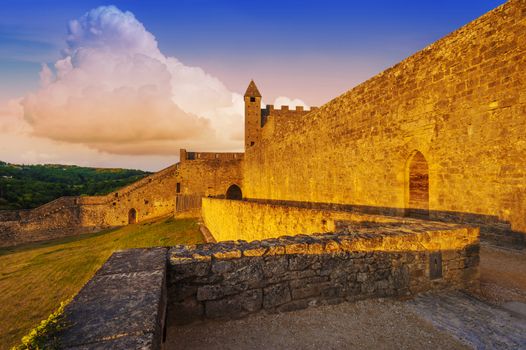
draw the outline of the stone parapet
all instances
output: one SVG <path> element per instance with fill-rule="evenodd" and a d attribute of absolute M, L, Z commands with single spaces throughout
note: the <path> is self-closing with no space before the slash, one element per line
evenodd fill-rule
<path fill-rule="evenodd" d="M 478 229 L 453 225 L 424 223 L 408 225 L 394 224 L 370 224 L 338 234 L 300 235 L 249 242 L 242 241 L 190 246 L 176 246 L 169 251 L 168 286 L 168 321 L 178 324 L 204 318 L 234 318 L 261 311 L 277 312 L 294 310 L 322 304 L 328 304 L 374 297 L 409 297 L 421 292 L 439 289 L 478 289 L 479 241 Z"/>
<path fill-rule="evenodd" d="M 67 349 L 161 349 L 163 340 L 164 325 L 166 305 L 166 248 L 151 248 L 149 249 L 132 249 L 114 253 L 110 258 L 96 274 L 81 290 L 65 310 L 65 320 L 68 327 L 58 335 L 60 345 Z"/>

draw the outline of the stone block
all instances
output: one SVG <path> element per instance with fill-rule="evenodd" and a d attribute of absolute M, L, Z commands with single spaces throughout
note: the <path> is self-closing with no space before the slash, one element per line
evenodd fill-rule
<path fill-rule="evenodd" d="M 223 274 L 232 271 L 234 267 L 233 263 L 227 260 L 217 260 L 212 263 L 212 272 L 218 274 Z"/>
<path fill-rule="evenodd" d="M 307 255 L 302 254 L 300 255 L 290 255 L 288 261 L 288 266 L 289 270 L 303 270 L 309 267 L 315 263 L 318 262 L 318 256 L 316 255 Z"/>
<path fill-rule="evenodd" d="M 198 288 L 196 297 L 198 301 L 212 300 L 219 299 L 225 296 L 237 294 L 248 289 L 248 285 L 245 283 L 237 283 L 232 285 L 228 284 L 205 285 Z"/>
<path fill-rule="evenodd" d="M 261 309 L 262 306 L 263 294 L 261 289 L 256 289 L 243 292 L 239 294 L 231 296 L 219 300 L 205 301 L 205 313 L 207 317 L 214 318 L 234 318 L 241 317 L 247 314 L 255 312 Z"/>
<path fill-rule="evenodd" d="M 275 256 L 265 257 L 264 262 L 263 271 L 265 278 L 284 276 L 288 269 L 288 259 L 286 255 L 282 255 Z"/>
<path fill-rule="evenodd" d="M 282 283 L 278 284 L 272 285 L 263 289 L 263 307 L 266 309 L 275 308 L 275 307 L 288 302 L 292 300 L 291 296 L 291 292 L 288 283 Z"/>
<path fill-rule="evenodd" d="M 204 307 L 203 303 L 199 302 L 194 298 L 188 298 L 180 302 L 176 302 L 170 303 L 169 308 L 169 312 L 171 316 L 171 320 L 176 324 L 185 324 L 190 323 L 201 318 L 204 314 Z"/>

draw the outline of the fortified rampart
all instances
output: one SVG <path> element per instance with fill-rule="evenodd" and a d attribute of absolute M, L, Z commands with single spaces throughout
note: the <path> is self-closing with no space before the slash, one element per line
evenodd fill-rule
<path fill-rule="evenodd" d="M 176 200 L 175 217 L 199 217 L 201 214 L 201 197 L 220 197 L 225 198 L 230 188 L 236 187 L 240 189 L 242 186 L 242 170 L 244 153 L 190 152 L 182 149 L 180 154 L 179 173 L 178 181 L 176 185 Z"/>
<path fill-rule="evenodd" d="M 304 116 L 310 112 L 319 109 L 316 107 L 312 107 L 311 106 L 309 110 L 305 110 L 303 106 L 296 106 L 295 109 L 290 109 L 289 106 L 281 106 L 281 109 L 274 108 L 274 105 L 266 105 L 265 109 L 261 109 L 261 126 L 263 127 L 266 123 L 269 118 L 276 118 L 276 123 L 283 118 L 298 118 Z"/>
<path fill-rule="evenodd" d="M 224 212 L 223 219 L 232 216 L 226 208 L 237 211 L 247 226 L 236 231 L 251 237 L 259 237 L 262 225 L 251 223 L 250 212 L 255 210 L 254 202 L 290 206 L 287 214 L 275 212 L 261 216 L 278 228 L 280 222 L 271 215 L 281 216 L 290 230 L 307 225 L 312 229 L 324 224 L 317 219 L 330 208 L 346 213 L 330 213 L 332 219 L 352 212 L 424 217 L 436 220 L 462 222 L 479 226 L 485 239 L 524 246 L 526 229 L 526 99 L 526 4 L 523 0 L 510 1 L 317 109 L 261 107 L 262 97 L 254 82 L 250 82 L 245 94 L 245 153 L 181 152 L 180 163 L 106 196 L 65 199 L 28 212 L 1 214 L 0 231 L 2 245 L 52 236 L 50 230 L 60 235 L 136 222 L 169 214 L 175 210 L 176 215 L 198 215 L 202 197 L 221 197 L 251 200 L 236 204 L 208 201 L 203 216 L 215 225 L 213 232 L 227 232 L 215 210 Z M 309 208 L 314 216 L 309 218 L 299 208 Z"/>
<path fill-rule="evenodd" d="M 324 203 L 352 205 L 381 213 L 418 214 L 441 220 L 464 220 L 471 218 L 484 229 L 485 237 L 522 244 L 526 230 L 526 104 L 526 2 L 519 0 L 510 1 L 308 114 L 295 118 L 267 118 L 258 135 L 252 138 L 258 141 L 246 148 L 244 174 L 244 197 L 267 200 Z M 244 99 L 247 104 L 258 102 L 255 85 Z M 504 227 L 499 233 L 493 229 L 497 226 Z M 250 107 L 247 112 L 255 113 Z"/>
<path fill-rule="evenodd" d="M 63 197 L 31 210 L 0 212 L 0 246 L 9 246 L 24 243 L 62 237 L 95 231 L 105 228 L 125 225 L 174 214 L 177 192 L 198 197 L 200 205 L 200 197 L 204 195 L 225 196 L 228 187 L 233 184 L 242 185 L 242 176 L 241 172 L 243 153 L 219 153 L 187 152 L 181 149 L 181 161 L 176 164 L 124 187 L 107 195 L 99 196 Z"/>
<path fill-rule="evenodd" d="M 198 245 L 193 250 L 185 246 L 174 247 L 169 252 L 168 281 L 168 324 L 185 323 L 204 318 L 236 318 L 260 311 L 278 312 L 295 310 L 323 304 L 379 297 L 408 297 L 425 291 L 444 289 L 478 289 L 479 244 L 478 230 L 462 227 L 436 228 L 431 224 L 421 223 L 408 226 L 380 226 L 368 229 L 362 228 L 339 234 L 305 235 L 250 242 L 232 242 Z"/>

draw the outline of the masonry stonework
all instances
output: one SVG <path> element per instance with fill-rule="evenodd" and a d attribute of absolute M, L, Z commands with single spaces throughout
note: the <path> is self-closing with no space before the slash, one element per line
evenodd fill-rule
<path fill-rule="evenodd" d="M 450 225 L 447 229 L 422 222 L 408 226 L 392 225 L 366 226 L 338 234 L 304 235 L 259 241 L 248 243 L 243 241 L 175 247 L 169 250 L 168 282 L 168 324 L 179 324 L 205 318 L 236 318 L 260 311 L 276 312 L 296 310 L 312 306 L 377 297 L 408 297 L 424 291 L 446 289 L 478 289 L 479 244 L 478 229 Z M 440 262 L 434 259 L 439 256 Z"/>
<path fill-rule="evenodd" d="M 419 224 L 420 220 L 382 215 L 373 215 L 343 210 L 342 208 L 321 208 L 316 206 L 308 208 L 275 203 L 268 203 L 250 200 L 241 201 L 237 200 L 225 200 L 213 198 L 202 198 L 203 206 L 202 216 L 203 222 L 212 233 L 215 240 L 220 241 L 242 240 L 251 241 L 273 238 L 277 236 L 336 232 L 351 226 L 363 223 L 402 224 L 409 225 L 413 223 Z M 435 227 L 449 228 L 448 224 L 436 222 Z"/>
<path fill-rule="evenodd" d="M 526 232 L 526 99 L 526 1 L 512 0 L 326 104 L 319 109 L 298 118 L 277 118 L 270 116 L 262 128 L 259 143 L 245 151 L 244 193 L 247 198 L 345 204 L 406 212 L 416 209 L 435 219 L 448 218 L 456 220 L 471 214 L 483 227 L 486 221 L 508 223 L 508 229 L 522 234 Z M 505 234 L 496 236 L 497 241 L 507 239 Z M 419 182 L 420 190 L 412 189 Z"/>

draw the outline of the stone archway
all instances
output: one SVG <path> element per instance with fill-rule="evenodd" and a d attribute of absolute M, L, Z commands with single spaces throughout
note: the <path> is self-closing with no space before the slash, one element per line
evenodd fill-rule
<path fill-rule="evenodd" d="M 237 200 L 241 200 L 242 198 L 242 192 L 239 186 L 238 186 L 234 184 L 227 189 L 226 195 L 226 199 Z"/>
<path fill-rule="evenodd" d="M 129 210 L 128 215 L 128 224 L 135 224 L 139 221 L 138 220 L 137 210 L 133 208 Z"/>
<path fill-rule="evenodd" d="M 415 151 L 411 156 L 407 164 L 406 186 L 407 198 L 406 215 L 410 216 L 429 217 L 429 168 L 428 163 L 424 156 L 421 152 Z"/>

